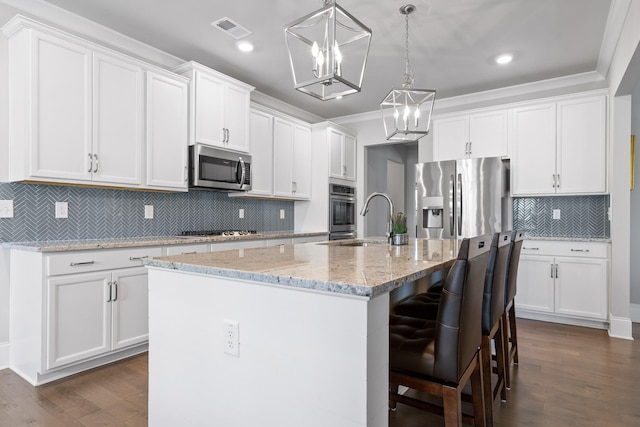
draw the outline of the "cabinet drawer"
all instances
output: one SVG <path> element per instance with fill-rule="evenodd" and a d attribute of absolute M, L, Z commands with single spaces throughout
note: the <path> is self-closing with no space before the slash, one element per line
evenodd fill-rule
<path fill-rule="evenodd" d="M 145 247 L 140 248 L 86 251 L 76 251 L 52 254 L 45 257 L 45 268 L 47 276 L 88 272 L 121 268 L 134 267 L 142 265 L 141 259 L 147 257 L 158 257 L 162 255 L 162 249 L 158 247 Z"/>
<path fill-rule="evenodd" d="M 522 254 L 533 255 L 567 256 L 574 257 L 607 258 L 608 254 L 607 247 L 608 243 L 592 242 L 551 241 L 525 240 L 522 247 Z"/>

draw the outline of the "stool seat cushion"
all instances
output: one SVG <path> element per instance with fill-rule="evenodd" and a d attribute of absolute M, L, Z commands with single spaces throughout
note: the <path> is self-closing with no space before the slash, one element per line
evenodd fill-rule
<path fill-rule="evenodd" d="M 423 376 L 432 377 L 434 373 L 435 351 L 435 341 L 437 322 L 414 317 L 395 315 L 391 315 L 389 327 L 390 341 L 390 368 L 399 371 L 411 372 Z"/>

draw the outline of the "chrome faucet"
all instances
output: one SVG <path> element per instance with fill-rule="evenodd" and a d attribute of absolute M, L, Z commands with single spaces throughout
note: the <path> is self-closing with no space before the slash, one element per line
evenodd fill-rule
<path fill-rule="evenodd" d="M 360 213 L 363 217 L 367 214 L 370 201 L 375 197 L 378 196 L 382 197 L 386 199 L 389 205 L 388 224 L 388 230 L 386 236 L 391 244 L 392 242 L 393 229 L 392 226 L 392 221 L 394 209 L 392 200 L 387 194 L 379 192 L 374 192 L 368 196 Z"/>

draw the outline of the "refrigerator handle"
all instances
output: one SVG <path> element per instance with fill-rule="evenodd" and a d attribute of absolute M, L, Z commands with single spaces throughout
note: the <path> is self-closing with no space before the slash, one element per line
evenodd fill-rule
<path fill-rule="evenodd" d="M 455 186 L 455 180 L 454 175 L 450 175 L 449 184 L 450 193 L 449 196 L 449 235 L 452 236 L 454 235 L 454 223 L 455 225 L 454 208 Z"/>
<path fill-rule="evenodd" d="M 462 174 L 457 174 L 457 185 L 456 200 L 457 204 L 456 208 L 457 216 L 457 235 L 461 237 L 462 231 L 462 224 L 463 210 L 462 195 L 463 197 L 462 190 Z"/>

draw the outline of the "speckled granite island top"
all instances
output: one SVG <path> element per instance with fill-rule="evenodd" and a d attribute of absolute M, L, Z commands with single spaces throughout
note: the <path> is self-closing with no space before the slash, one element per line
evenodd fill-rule
<path fill-rule="evenodd" d="M 382 239 L 357 239 L 318 243 L 310 243 L 208 253 L 189 254 L 163 257 L 144 260 L 145 266 L 247 280 L 314 290 L 369 297 L 373 297 L 388 292 L 401 285 L 421 278 L 440 269 L 449 267 L 457 255 L 459 241 L 444 239 L 410 239 L 408 245 L 392 246 Z"/>

